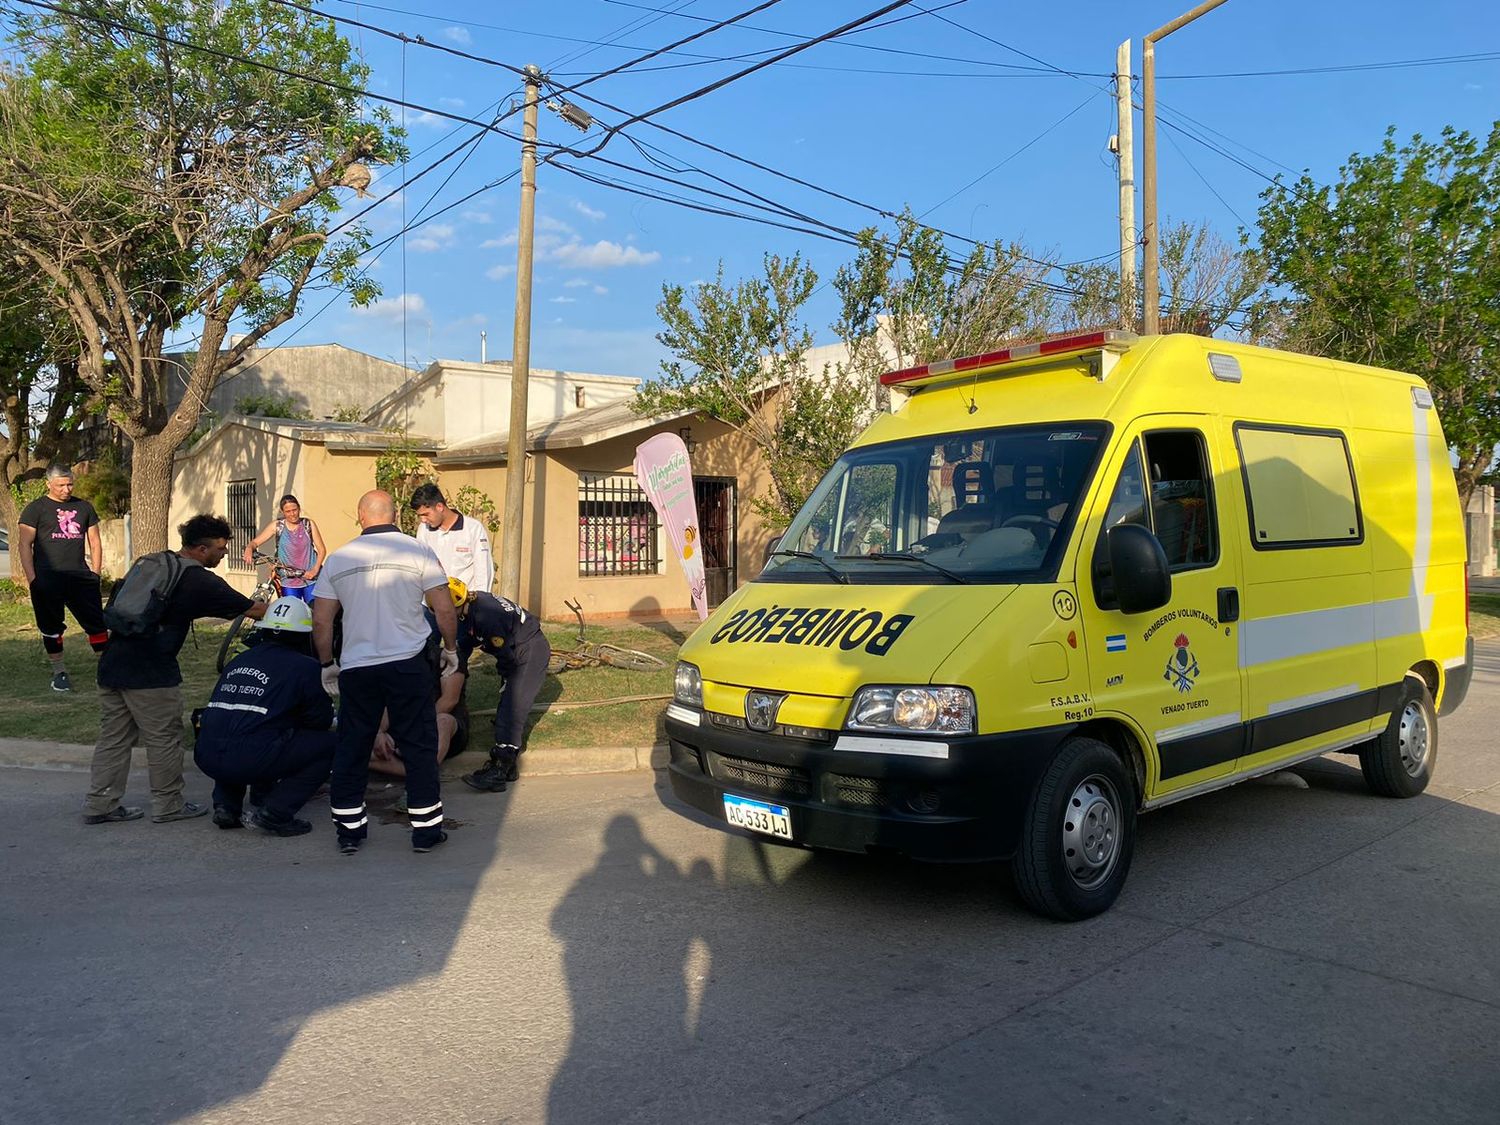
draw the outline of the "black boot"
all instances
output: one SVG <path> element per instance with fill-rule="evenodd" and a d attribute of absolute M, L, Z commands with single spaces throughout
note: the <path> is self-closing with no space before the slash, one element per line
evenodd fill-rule
<path fill-rule="evenodd" d="M 498 793 L 506 791 L 510 783 L 518 779 L 518 750 L 514 747 L 496 745 L 490 750 L 488 764 L 461 779 L 466 785 L 478 791 Z"/>

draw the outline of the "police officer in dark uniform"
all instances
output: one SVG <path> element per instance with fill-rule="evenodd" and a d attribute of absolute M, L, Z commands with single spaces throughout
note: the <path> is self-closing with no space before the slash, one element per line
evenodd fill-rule
<path fill-rule="evenodd" d="M 523 743 L 527 717 L 546 674 L 551 649 L 537 618 L 506 598 L 483 592 L 468 592 L 459 610 L 458 641 L 460 668 L 467 674 L 468 662 L 475 648 L 495 658 L 503 689 L 494 720 L 494 740 L 487 765 L 461 778 L 467 786 L 483 792 L 504 792 L 518 777 L 518 759 L 524 748 Z"/>
<path fill-rule="evenodd" d="M 223 830 L 247 826 L 274 836 L 294 836 L 311 832 L 311 823 L 294 816 L 319 787 L 329 779 L 336 743 L 333 703 L 322 687 L 320 667 L 311 650 L 312 617 L 310 608 L 298 597 L 286 595 L 272 604 L 257 625 L 259 642 L 228 664 L 201 716 L 194 756 L 201 771 L 215 780 L 213 822 Z M 243 811 L 246 785 L 251 788 L 251 810 Z"/>

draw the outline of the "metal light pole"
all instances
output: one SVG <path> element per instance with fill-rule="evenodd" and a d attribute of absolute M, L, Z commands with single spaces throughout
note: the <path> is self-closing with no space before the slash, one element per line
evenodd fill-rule
<path fill-rule="evenodd" d="M 525 68 L 526 92 L 524 106 L 518 247 L 511 384 L 511 410 L 507 439 L 505 508 L 502 521 L 500 582 L 501 594 L 515 603 L 520 603 L 525 476 L 525 442 L 528 416 L 529 358 L 532 295 L 537 120 L 541 70 L 532 64 Z"/>
<path fill-rule="evenodd" d="M 1142 162 L 1144 269 L 1144 293 L 1143 330 L 1145 334 L 1156 334 L 1160 327 L 1160 270 L 1157 224 L 1155 72 L 1154 44 L 1169 34 L 1223 4 L 1227 0 L 1208 0 L 1195 8 L 1147 35 L 1143 42 L 1143 131 Z"/>

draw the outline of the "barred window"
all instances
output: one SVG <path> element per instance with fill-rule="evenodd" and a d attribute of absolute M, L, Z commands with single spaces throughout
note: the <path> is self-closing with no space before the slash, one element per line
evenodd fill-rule
<path fill-rule="evenodd" d="M 234 534 L 230 551 L 226 558 L 228 569 L 238 571 L 253 571 L 255 567 L 244 564 L 242 557 L 243 545 L 254 538 L 260 529 L 257 522 L 256 480 L 252 480 L 230 481 L 227 486 L 227 517 Z"/>
<path fill-rule="evenodd" d="M 584 576 L 602 576 L 661 573 L 661 529 L 656 512 L 633 476 L 592 473 L 581 473 L 579 479 L 579 575 Z"/>

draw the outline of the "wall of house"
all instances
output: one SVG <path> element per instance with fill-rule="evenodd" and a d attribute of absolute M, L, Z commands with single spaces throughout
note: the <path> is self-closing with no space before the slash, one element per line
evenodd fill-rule
<path fill-rule="evenodd" d="M 248 396 L 270 396 L 290 399 L 314 419 L 326 420 L 341 408 L 369 405 L 401 386 L 414 373 L 398 364 L 335 344 L 250 349 L 242 361 L 221 379 L 209 398 L 209 408 L 220 415 L 234 411 L 236 403 Z M 181 379 L 168 379 L 170 405 L 176 406 L 185 385 Z"/>
<path fill-rule="evenodd" d="M 437 377 L 385 407 L 368 419 L 372 425 L 393 429 L 402 429 L 411 434 L 439 438 L 443 438 L 445 422 L 445 394 L 442 377 Z M 364 401 L 371 407 L 381 396 L 373 395 Z"/>
<path fill-rule="evenodd" d="M 565 600 L 580 602 L 586 618 L 690 613 L 692 600 L 680 565 L 673 559 L 669 543 L 663 542 L 663 572 L 653 575 L 583 576 L 579 574 L 579 543 L 573 531 L 578 526 L 579 476 L 581 472 L 632 474 L 636 447 L 657 432 L 675 432 L 682 426 L 679 422 L 633 433 L 583 448 L 539 454 L 537 471 L 548 541 L 532 546 L 532 571 L 539 582 L 539 600 L 533 608 L 548 618 L 571 619 Z M 699 419 L 691 422 L 691 434 L 697 445 L 691 459 L 694 476 L 736 479 L 735 585 L 741 585 L 758 574 L 772 533 L 751 509 L 748 500 L 770 486 L 754 443 L 721 422 Z"/>

